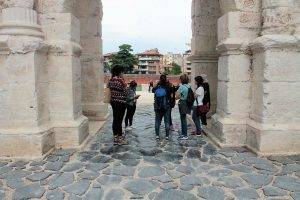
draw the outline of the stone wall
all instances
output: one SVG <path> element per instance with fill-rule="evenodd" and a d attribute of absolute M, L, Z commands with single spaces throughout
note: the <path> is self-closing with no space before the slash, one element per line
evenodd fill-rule
<path fill-rule="evenodd" d="M 86 139 L 89 133 L 88 127 L 89 123 L 87 116 L 92 120 L 104 120 L 107 113 L 106 106 L 102 103 L 103 83 L 101 58 L 102 54 L 101 26 L 102 14 L 101 0 L 78 1 L 74 0 L 21 0 L 6 0 L 2 2 L 0 32 L 0 59 L 1 63 L 0 72 L 0 142 L 0 157 L 26 157 L 31 158 L 40 157 L 56 147 L 79 147 Z"/>
<path fill-rule="evenodd" d="M 211 121 L 210 137 L 221 146 L 245 146 L 259 154 L 292 154 L 300 152 L 299 118 L 300 114 L 298 107 L 300 99 L 298 90 L 300 73 L 299 68 L 299 18 L 299 0 L 283 0 L 279 1 L 265 0 L 221 0 L 217 2 L 194 0 L 192 9 L 193 13 L 193 56 L 194 76 L 204 73 L 209 68 L 201 67 L 206 65 L 202 60 L 210 60 L 212 53 L 205 53 L 208 49 L 213 50 L 217 48 L 219 54 L 218 69 L 217 110 Z M 216 32 L 213 28 L 213 20 L 209 17 L 218 3 L 222 14 L 218 20 L 218 45 L 212 42 Z M 202 54 L 199 60 L 194 58 Z M 209 21 L 211 26 L 206 26 Z"/>

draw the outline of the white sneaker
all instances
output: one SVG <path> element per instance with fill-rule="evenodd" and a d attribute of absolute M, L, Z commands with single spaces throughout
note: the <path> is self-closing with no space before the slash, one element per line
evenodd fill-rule
<path fill-rule="evenodd" d="M 129 126 L 128 129 L 130 131 L 134 130 L 133 129 L 132 126 Z"/>
<path fill-rule="evenodd" d="M 128 125 L 126 128 L 125 126 L 125 131 L 130 131 L 130 127 Z"/>

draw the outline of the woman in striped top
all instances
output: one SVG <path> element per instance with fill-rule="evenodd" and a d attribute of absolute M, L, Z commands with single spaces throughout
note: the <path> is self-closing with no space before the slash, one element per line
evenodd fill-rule
<path fill-rule="evenodd" d="M 109 81 L 108 86 L 111 92 L 111 99 L 110 103 L 112 107 L 113 113 L 113 123 L 112 125 L 114 137 L 114 143 L 119 145 L 123 145 L 128 144 L 128 143 L 124 136 L 122 128 L 122 124 L 126 109 L 127 91 L 126 84 L 123 77 L 124 68 L 121 66 L 117 66 L 117 65 L 112 68 L 111 74 L 112 72 L 112 77 Z"/>

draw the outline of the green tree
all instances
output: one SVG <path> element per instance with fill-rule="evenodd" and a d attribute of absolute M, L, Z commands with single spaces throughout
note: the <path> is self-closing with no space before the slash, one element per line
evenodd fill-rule
<path fill-rule="evenodd" d="M 173 61 L 172 66 L 173 66 L 171 74 L 172 73 L 174 75 L 178 75 L 182 74 L 181 66 L 174 62 Z"/>
<path fill-rule="evenodd" d="M 112 61 L 112 66 L 117 65 L 123 66 L 125 70 L 126 73 L 132 73 L 134 66 L 135 65 L 139 62 L 138 61 L 135 55 L 131 53 L 133 50 L 131 45 L 127 44 L 122 44 L 124 45 L 119 46 L 119 50 L 117 54 L 113 56 Z"/>

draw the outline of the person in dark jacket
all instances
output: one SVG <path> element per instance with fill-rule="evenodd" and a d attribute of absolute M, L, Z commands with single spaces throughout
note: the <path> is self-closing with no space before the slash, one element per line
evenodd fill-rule
<path fill-rule="evenodd" d="M 170 131 L 175 131 L 175 128 L 173 124 L 172 115 L 172 111 L 176 104 L 176 91 L 178 90 L 179 86 L 176 86 L 172 84 L 170 84 L 172 89 L 171 92 L 170 110 L 170 114 L 169 118 L 170 120 Z"/>
<path fill-rule="evenodd" d="M 201 77 L 202 77 L 204 81 L 203 84 L 204 92 L 203 105 L 204 105 L 208 104 L 210 109 L 211 104 L 210 91 L 210 87 L 207 79 L 207 75 L 206 74 L 202 74 Z M 207 113 L 202 113 L 200 117 L 201 117 L 201 121 L 203 126 L 206 126 L 207 124 Z"/>
<path fill-rule="evenodd" d="M 136 106 L 137 100 L 140 96 L 141 95 L 136 95 L 136 90 L 137 84 L 135 81 L 131 81 L 129 84 L 129 86 L 127 92 L 128 92 L 127 97 L 127 110 L 125 120 L 125 129 L 126 131 L 130 131 L 132 130 L 133 118 L 136 110 Z"/>
<path fill-rule="evenodd" d="M 122 124 L 126 109 L 127 97 L 127 89 L 126 84 L 123 78 L 124 67 L 117 65 L 113 67 L 111 71 L 112 75 L 112 76 L 110 80 L 109 79 L 108 87 L 110 90 L 111 94 L 111 98 L 110 102 L 113 112 L 113 121 L 112 125 L 114 137 L 114 143 L 117 144 L 121 145 L 128 144 L 128 143 L 124 136 L 122 128 Z"/>
<path fill-rule="evenodd" d="M 167 81 L 167 76 L 163 74 L 163 75 L 160 76 L 160 80 L 156 86 L 152 89 L 152 91 L 155 95 L 154 96 L 154 101 L 155 121 L 155 126 L 156 140 L 160 140 L 160 127 L 162 119 L 164 118 L 165 127 L 166 135 L 166 140 L 169 140 L 170 126 L 170 118 L 169 120 L 170 114 L 170 108 L 171 108 L 170 104 L 171 100 L 172 88 L 171 84 Z"/>

